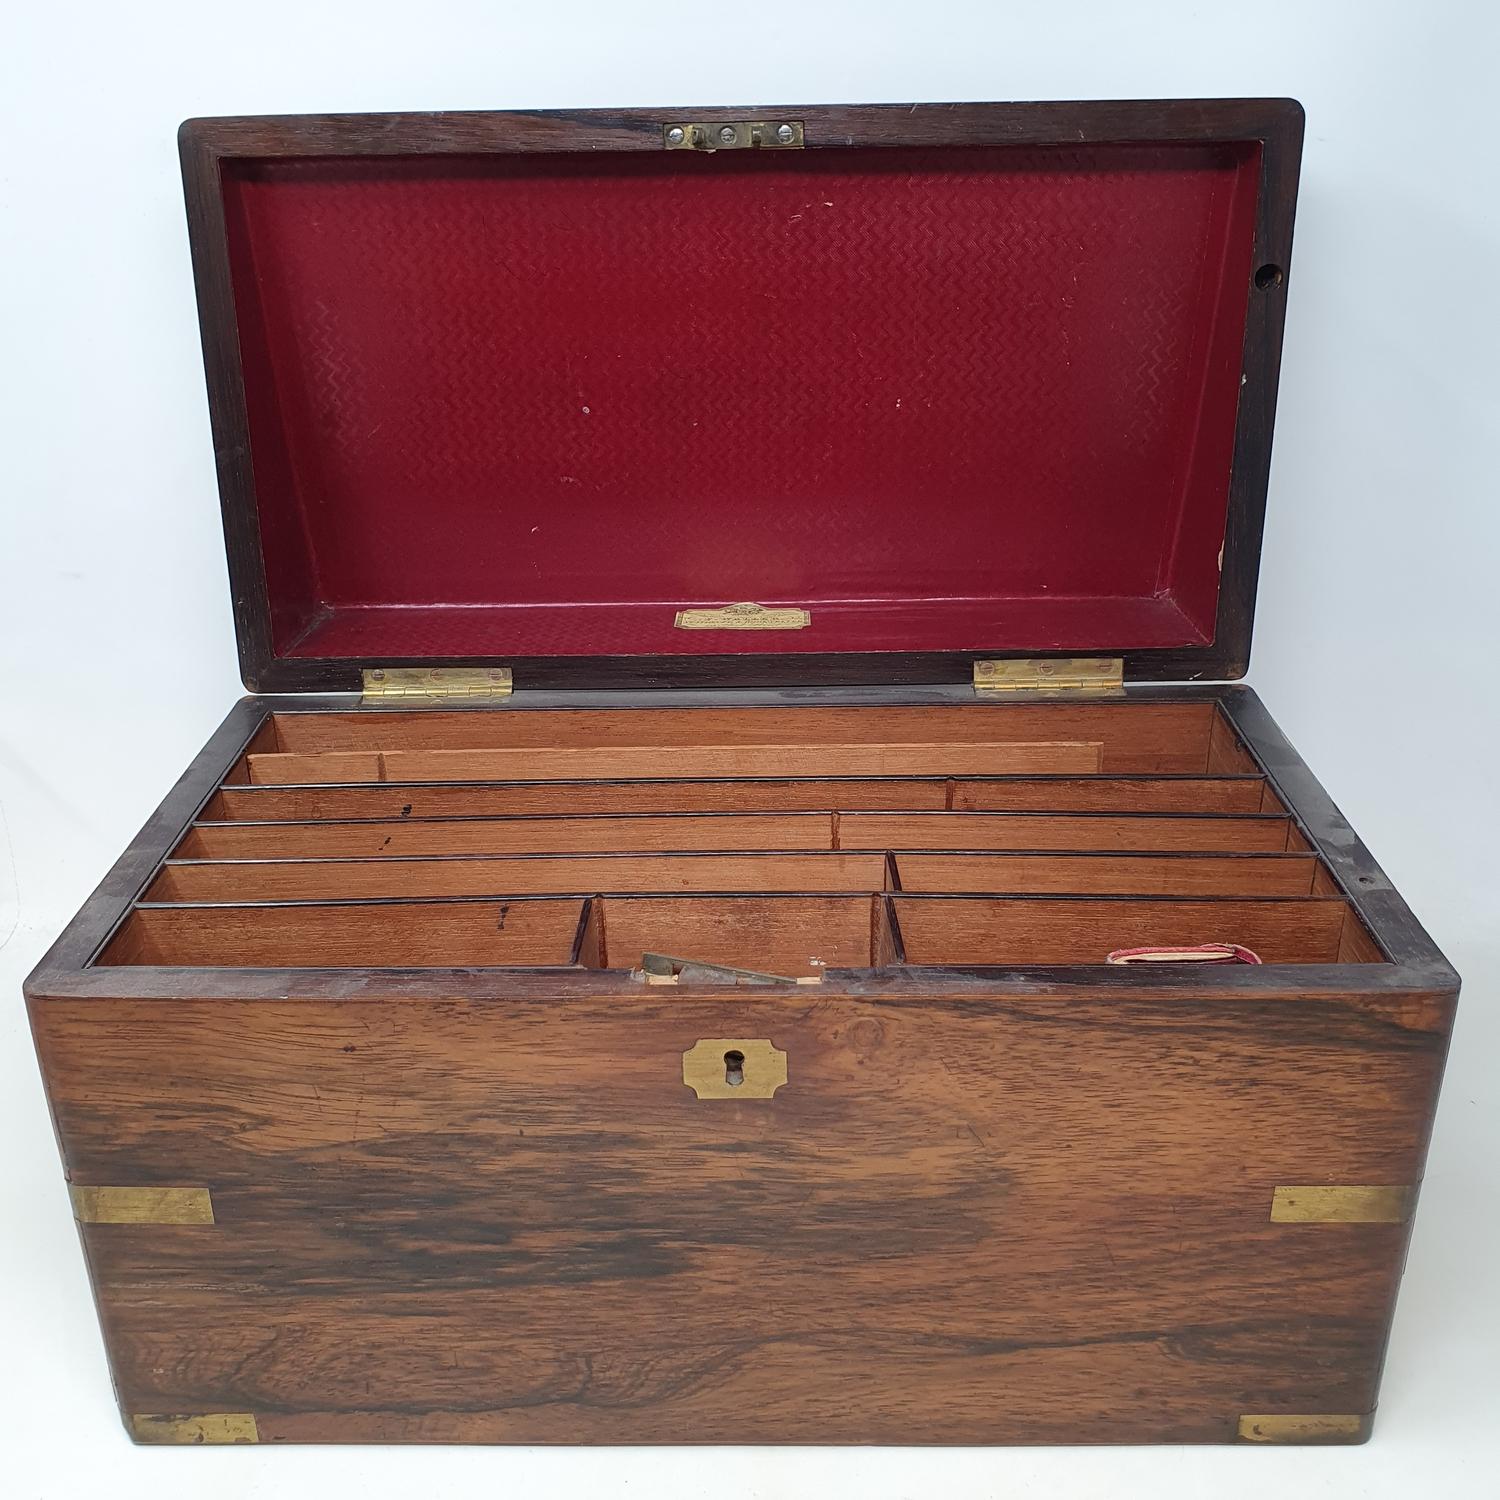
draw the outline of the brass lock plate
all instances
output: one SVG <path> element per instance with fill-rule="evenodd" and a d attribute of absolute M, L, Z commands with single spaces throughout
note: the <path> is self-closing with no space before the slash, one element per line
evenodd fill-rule
<path fill-rule="evenodd" d="M 769 1099 L 788 1081 L 787 1054 L 774 1046 L 769 1039 L 703 1038 L 682 1054 L 684 1084 L 693 1089 L 698 1099 Z"/>

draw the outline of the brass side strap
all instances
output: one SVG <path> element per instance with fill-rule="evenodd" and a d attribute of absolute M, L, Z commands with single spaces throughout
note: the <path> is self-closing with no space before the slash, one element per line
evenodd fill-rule
<path fill-rule="evenodd" d="M 1240 1441 L 1260 1443 L 1301 1444 L 1335 1444 L 1360 1442 L 1367 1436 L 1373 1414 L 1263 1414 L 1240 1416 L 1237 1432 Z"/>
<path fill-rule="evenodd" d="M 1365 1186 L 1361 1185 L 1288 1185 L 1274 1188 L 1270 1212 L 1270 1221 L 1281 1223 L 1402 1223 L 1409 1217 L 1412 1198 L 1411 1187 L 1396 1185 Z"/>
<path fill-rule="evenodd" d="M 174 1224 L 197 1225 L 213 1224 L 215 1219 L 210 1190 L 204 1187 L 126 1187 L 71 1184 L 70 1191 L 74 1215 L 81 1224 Z"/>
<path fill-rule="evenodd" d="M 248 1413 L 210 1413 L 192 1415 L 131 1414 L 128 1420 L 130 1432 L 137 1442 L 145 1444 L 255 1444 L 260 1440 L 255 1415 Z"/>

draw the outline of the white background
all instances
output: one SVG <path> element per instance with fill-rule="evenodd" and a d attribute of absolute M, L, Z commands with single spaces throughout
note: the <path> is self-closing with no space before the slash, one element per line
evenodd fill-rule
<path fill-rule="evenodd" d="M 1082 0 L 1061 4 L 616 3 L 362 3 L 14 4 L 0 11 L 0 1143 L 0 1490 L 15 1496 L 321 1496 L 357 1486 L 362 1495 L 757 1494 L 1156 1496 L 1496 1495 L 1500 1484 L 1490 1441 L 1496 1414 L 1497 1026 L 1491 997 L 1500 960 L 1496 706 L 1500 689 L 1497 341 L 1500 13 L 1492 4 L 1244 1 L 1234 6 Z M 140 1450 L 119 1428 L 19 996 L 19 982 L 239 693 L 173 130 L 189 114 L 714 103 L 1258 95 L 1297 95 L 1309 117 L 1252 681 L 1467 981 L 1373 1443 L 1354 1450 Z"/>

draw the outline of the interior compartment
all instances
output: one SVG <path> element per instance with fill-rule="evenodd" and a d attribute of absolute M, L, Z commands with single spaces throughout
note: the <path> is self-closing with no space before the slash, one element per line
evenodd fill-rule
<path fill-rule="evenodd" d="M 831 746 L 935 745 L 960 751 L 973 746 L 1100 745 L 1099 771 L 1112 775 L 1259 773 L 1208 701 L 1001 702 L 976 701 L 957 705 L 724 708 L 713 707 L 467 712 L 374 708 L 356 712 L 276 712 L 248 748 L 247 760 L 263 755 L 352 756 L 353 781 L 399 780 L 379 773 L 390 755 L 528 750 L 547 755 L 576 751 L 673 751 L 633 777 L 685 776 L 678 751 L 793 746 L 810 750 Z M 330 783 L 340 778 L 331 768 L 316 779 Z M 939 773 L 919 767 L 909 774 L 930 776 Z M 521 780 L 535 780 L 522 769 L 514 774 Z M 617 780 L 620 773 L 592 773 Z"/>
<path fill-rule="evenodd" d="M 1068 702 L 894 708 L 314 712 L 271 715 L 186 830 L 99 961 L 103 963 L 637 968 L 645 951 L 705 964 L 812 977 L 831 966 L 1097 964 L 1114 948 L 1236 942 L 1271 962 L 1381 963 L 1383 954 L 1281 796 L 1212 702 Z M 943 773 L 998 754 L 1046 763 L 997 774 Z M 880 768 L 880 774 L 830 774 L 828 760 Z M 454 780 L 414 781 L 421 762 Z M 1071 764 L 1081 746 L 1089 769 Z"/>
<path fill-rule="evenodd" d="M 437 820 L 404 819 L 345 823 L 200 824 L 189 831 L 175 851 L 180 858 L 213 859 L 339 857 L 395 857 L 425 854 L 505 854 L 677 850 L 832 849 L 832 816 L 825 813 L 802 814 L 691 814 Z"/>
<path fill-rule="evenodd" d="M 769 778 L 641 780 L 564 780 L 545 782 L 404 783 L 225 786 L 202 810 L 200 821 L 328 821 L 405 817 L 476 817 L 518 815 L 758 811 L 938 811 L 1088 811 L 1238 813 L 1285 812 L 1258 775 L 1117 777 L 1111 776 L 1001 776 L 958 779 L 925 775 L 882 779 L 773 777 Z"/>
<path fill-rule="evenodd" d="M 644 953 L 660 953 L 701 963 L 748 969 L 794 977 L 817 977 L 827 968 L 863 968 L 893 961 L 895 952 L 882 897 L 797 896 L 656 898 L 642 897 L 606 898 L 602 905 L 605 967 L 637 969 Z"/>
<path fill-rule="evenodd" d="M 908 964 L 942 965 L 1043 965 L 1104 963 L 1110 951 L 1141 946 L 1183 946 L 1227 942 L 1249 947 L 1266 963 L 1339 963 L 1346 906 L 1339 898 L 1165 900 L 1116 897 L 983 898 L 905 895 L 892 898 Z"/>
<path fill-rule="evenodd" d="M 1316 858 L 1306 854 L 1114 854 L 1094 852 L 1066 854 L 943 852 L 901 852 L 892 856 L 896 889 L 910 893 L 1025 893 L 1141 895 L 1218 895 L 1297 896 L 1331 893 L 1315 890 Z"/>
<path fill-rule="evenodd" d="M 617 780 L 530 782 L 226 787 L 211 800 L 199 817 L 206 821 L 348 820 L 405 817 L 475 817 L 523 815 L 781 811 L 830 811 L 836 809 L 943 809 L 948 805 L 950 781 L 940 777 L 909 777 L 878 780 L 843 779 Z"/>
<path fill-rule="evenodd" d="M 504 900 L 314 905 L 137 906 L 99 956 L 99 964 L 141 964 L 207 967 L 563 966 L 577 963 L 586 902 L 509 897 Z"/>
<path fill-rule="evenodd" d="M 1098 814 L 952 813 L 851 813 L 838 818 L 839 847 L 852 848 L 967 850 L 1095 850 L 1276 852 L 1286 850 L 1290 820 L 1273 815 Z"/>
<path fill-rule="evenodd" d="M 269 901 L 399 897 L 411 899 L 460 895 L 570 894 L 641 892 L 869 892 L 888 888 L 888 860 L 884 854 L 827 852 L 742 855 L 709 852 L 698 854 L 647 855 L 627 854 L 392 859 L 278 860 L 243 862 L 178 861 L 169 863 L 148 889 L 148 902 Z"/>
<path fill-rule="evenodd" d="M 682 745 L 672 747 L 672 767 L 684 777 L 721 778 L 768 776 L 956 776 L 1037 773 L 1097 772 L 1103 747 L 1096 741 L 937 743 Z M 306 784 L 324 780 L 336 782 L 448 782 L 478 780 L 613 778 L 649 777 L 660 772 L 664 755 L 658 746 L 613 746 L 554 749 L 508 748 L 249 755 L 246 760 L 251 784 Z"/>

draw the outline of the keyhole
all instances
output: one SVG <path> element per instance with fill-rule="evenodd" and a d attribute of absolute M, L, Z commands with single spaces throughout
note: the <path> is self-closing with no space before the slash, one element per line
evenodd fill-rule
<path fill-rule="evenodd" d="M 741 1086 L 744 1081 L 744 1054 L 737 1050 L 731 1050 L 724 1053 L 725 1073 L 725 1082 L 731 1086 Z"/>

